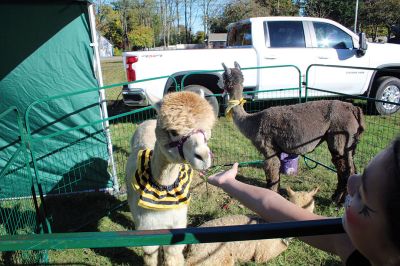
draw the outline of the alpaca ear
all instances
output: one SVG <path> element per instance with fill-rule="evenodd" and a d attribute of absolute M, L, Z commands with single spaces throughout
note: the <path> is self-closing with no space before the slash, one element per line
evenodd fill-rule
<path fill-rule="evenodd" d="M 203 98 L 205 98 L 205 94 L 203 89 L 199 89 L 198 92 L 199 95 Z"/>
<path fill-rule="evenodd" d="M 229 67 L 228 69 L 224 63 L 222 63 L 222 65 L 224 69 L 224 71 L 225 71 L 227 75 L 231 75 L 231 71 Z"/>
<path fill-rule="evenodd" d="M 162 103 L 162 99 L 161 99 L 147 91 L 145 93 L 150 104 L 157 112 L 158 114 L 161 108 Z"/>
<path fill-rule="evenodd" d="M 296 193 L 288 186 L 286 189 L 289 196 L 292 196 Z"/>
<path fill-rule="evenodd" d="M 239 70 L 241 70 L 241 68 L 238 62 L 235 61 L 234 64 L 235 68 Z"/>
<path fill-rule="evenodd" d="M 319 187 L 314 188 L 310 193 L 312 197 L 313 196 L 319 191 Z"/>

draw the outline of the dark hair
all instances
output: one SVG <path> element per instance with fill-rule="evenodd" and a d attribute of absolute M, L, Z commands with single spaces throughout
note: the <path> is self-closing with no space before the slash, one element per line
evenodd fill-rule
<path fill-rule="evenodd" d="M 386 213 L 388 221 L 389 227 L 389 236 L 394 244 L 400 252 L 400 135 L 392 142 L 391 146 L 393 153 L 394 158 L 393 163 L 394 161 L 393 171 L 390 173 L 393 174 L 393 181 L 389 181 L 388 196 L 386 203 Z"/>

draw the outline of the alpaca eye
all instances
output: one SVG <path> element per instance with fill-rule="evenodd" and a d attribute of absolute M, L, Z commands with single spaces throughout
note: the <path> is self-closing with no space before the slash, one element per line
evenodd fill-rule
<path fill-rule="evenodd" d="M 175 130 L 169 130 L 168 132 L 170 135 L 175 137 L 179 135 L 177 131 Z"/>

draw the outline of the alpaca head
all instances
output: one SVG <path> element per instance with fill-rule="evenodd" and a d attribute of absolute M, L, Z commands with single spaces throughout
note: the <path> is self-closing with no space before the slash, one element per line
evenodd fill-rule
<path fill-rule="evenodd" d="M 210 148 L 208 146 L 207 142 L 211 136 L 211 130 L 215 122 L 215 116 L 212 107 L 205 98 L 193 92 L 187 91 L 168 93 L 162 100 L 158 100 L 153 105 L 158 114 L 156 130 L 156 134 L 157 142 L 167 160 L 173 163 L 179 163 L 184 162 L 188 163 L 195 169 L 204 170 L 210 167 L 212 161 Z M 149 97 L 150 101 L 154 101 L 154 98 Z"/>
<path fill-rule="evenodd" d="M 244 80 L 242 72 L 239 64 L 235 61 L 234 64 L 235 68 L 227 68 L 225 64 L 223 62 L 222 65 L 224 69 L 223 75 L 224 87 L 224 91 L 228 93 L 231 100 L 240 100 L 243 96 L 242 97 L 243 89 L 243 82 Z"/>
<path fill-rule="evenodd" d="M 319 188 L 318 186 L 314 189 L 308 192 L 304 191 L 294 191 L 289 187 L 286 188 L 289 197 L 289 201 L 311 212 L 315 211 L 314 210 L 314 197 L 317 192 L 318 192 Z"/>

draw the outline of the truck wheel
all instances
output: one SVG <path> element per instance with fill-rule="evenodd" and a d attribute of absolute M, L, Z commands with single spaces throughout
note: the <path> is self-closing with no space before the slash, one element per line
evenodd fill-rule
<path fill-rule="evenodd" d="M 400 103 L 400 80 L 394 77 L 384 76 L 386 77 L 381 77 L 377 80 L 377 84 L 375 96 L 375 100 L 381 100 L 391 102 Z M 375 108 L 378 113 L 382 115 L 389 115 L 394 113 L 398 111 L 400 107 L 400 105 L 391 104 L 375 101 Z"/>
<path fill-rule="evenodd" d="M 207 88 L 203 86 L 199 85 L 187 85 L 189 86 L 185 86 L 184 89 L 186 91 L 190 91 L 198 93 L 201 93 L 198 91 L 203 90 L 205 96 L 209 95 L 213 95 L 215 93 L 213 93 Z M 210 96 L 212 97 L 205 97 L 205 99 L 209 102 L 213 109 L 215 116 L 218 117 L 219 111 L 219 105 L 217 100 L 215 96 Z"/>

